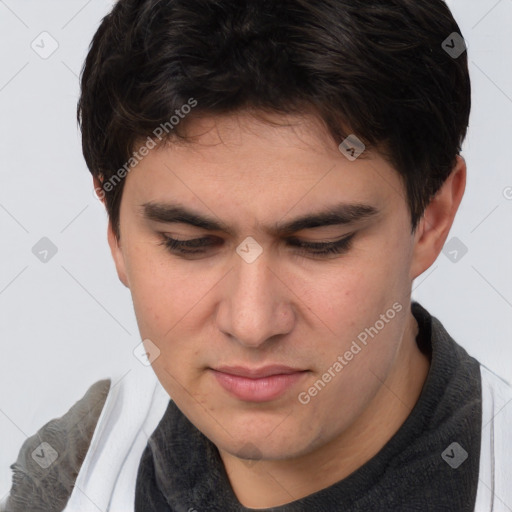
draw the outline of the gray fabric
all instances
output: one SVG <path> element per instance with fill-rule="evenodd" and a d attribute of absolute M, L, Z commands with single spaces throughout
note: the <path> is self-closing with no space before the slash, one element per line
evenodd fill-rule
<path fill-rule="evenodd" d="M 109 391 L 111 383 L 110 378 L 98 381 L 91 385 L 83 397 L 72 406 L 63 416 L 51 420 L 44 425 L 32 436 L 26 439 L 21 448 L 16 462 L 9 467 L 13 470 L 11 491 L 4 510 L 8 512 L 60 512 L 65 508 L 70 496 L 77 476 L 90 444 L 96 425 Z M 40 446 L 44 442 L 51 446 L 50 450 L 46 445 Z"/>
<path fill-rule="evenodd" d="M 378 454 L 346 478 L 325 489 L 285 505 L 269 509 L 257 509 L 261 512 L 390 512 L 473 512 L 478 484 L 481 436 L 482 395 L 479 363 L 451 338 L 437 318 L 433 317 L 418 302 L 412 302 L 411 309 L 420 326 L 416 341 L 420 349 L 431 356 L 431 366 L 419 399 L 406 421 Z M 137 478 L 135 500 L 135 512 L 186 512 L 192 510 L 214 512 L 257 512 L 241 505 L 234 494 L 217 449 L 181 412 L 171 400 L 164 416 L 150 438 L 141 458 Z M 456 470 L 446 461 L 453 462 L 455 451 L 447 450 L 455 441 L 468 453 L 468 457 Z"/>

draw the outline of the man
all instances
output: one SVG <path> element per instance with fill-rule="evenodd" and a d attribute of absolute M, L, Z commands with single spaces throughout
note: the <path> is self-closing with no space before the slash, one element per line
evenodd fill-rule
<path fill-rule="evenodd" d="M 131 379 L 97 381 L 66 415 L 46 425 L 21 448 L 6 510 L 215 511 L 267 510 L 284 511 L 464 511 L 511 510 L 512 496 L 506 481 L 512 466 L 508 461 L 511 387 L 473 359 L 419 303 L 410 301 L 412 281 L 433 265 L 446 240 L 465 190 L 466 164 L 460 153 L 470 113 L 470 85 L 464 41 L 444 1 L 260 0 L 119 0 L 95 34 L 83 71 L 78 115 L 82 130 L 84 156 L 109 216 L 108 239 L 120 281 L 130 289 L 148 367 Z M 61 456 L 42 470 L 31 459 L 46 458 L 51 449 Z"/>

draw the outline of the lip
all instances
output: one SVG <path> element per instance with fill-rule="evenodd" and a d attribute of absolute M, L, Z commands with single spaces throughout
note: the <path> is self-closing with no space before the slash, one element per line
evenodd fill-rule
<path fill-rule="evenodd" d="M 271 365 L 260 368 L 251 368 L 239 366 L 222 366 L 215 369 L 211 369 L 218 383 L 228 392 L 241 400 L 251 402 L 262 402 L 274 400 L 283 394 L 303 377 L 309 371 L 281 365 Z"/>
<path fill-rule="evenodd" d="M 242 366 L 221 366 L 213 370 L 232 375 L 255 379 L 276 375 L 285 374 L 290 374 L 303 371 L 304 370 L 283 365 L 276 364 L 258 368 L 250 368 Z"/>

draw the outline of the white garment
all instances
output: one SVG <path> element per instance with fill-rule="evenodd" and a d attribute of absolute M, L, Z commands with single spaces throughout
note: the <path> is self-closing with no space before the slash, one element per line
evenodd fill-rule
<path fill-rule="evenodd" d="M 112 377 L 111 386 L 92 438 L 90 446 L 77 477 L 74 489 L 63 512 L 134 512 L 135 488 L 137 472 L 140 460 L 149 438 L 158 425 L 164 414 L 170 399 L 169 395 L 161 385 L 151 367 L 142 366 L 138 369 L 132 369 L 126 376 L 117 375 Z"/>
<path fill-rule="evenodd" d="M 124 376 L 113 376 L 111 386 L 92 438 L 91 444 L 77 477 L 76 483 L 64 512 L 134 512 L 135 485 L 139 462 L 148 440 L 162 418 L 169 402 L 169 396 L 159 382 L 151 366 L 132 370 Z M 512 424 L 512 386 L 484 366 L 480 365 L 482 384 L 482 437 L 479 474 L 475 512 L 510 512 L 512 508 L 512 437 L 510 432 Z M 0 512 L 4 510 L 0 503 Z"/>
<path fill-rule="evenodd" d="M 512 387 L 506 382 L 486 367 L 480 363 L 480 371 L 482 379 L 482 439 L 480 453 L 479 481 L 474 512 L 512 512 Z"/>

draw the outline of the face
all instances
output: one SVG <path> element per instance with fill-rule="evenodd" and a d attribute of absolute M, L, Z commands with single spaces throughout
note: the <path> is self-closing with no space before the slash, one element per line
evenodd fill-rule
<path fill-rule="evenodd" d="M 286 117 L 287 126 L 274 126 L 244 114 L 195 120 L 187 132 L 196 137 L 192 143 L 155 148 L 127 175 L 120 210 L 120 241 L 108 234 L 120 279 L 130 288 L 140 333 L 150 355 L 160 353 L 151 363 L 160 382 L 188 419 L 220 448 L 229 454 L 267 459 L 288 459 L 308 453 L 340 435 L 364 411 L 381 386 L 381 381 L 392 369 L 406 325 L 412 279 L 421 272 L 414 264 L 414 242 L 403 187 L 396 171 L 379 155 L 366 152 L 354 161 L 347 159 L 314 118 Z M 346 205 L 365 205 L 368 214 L 350 222 L 341 215 L 359 211 Z"/>

